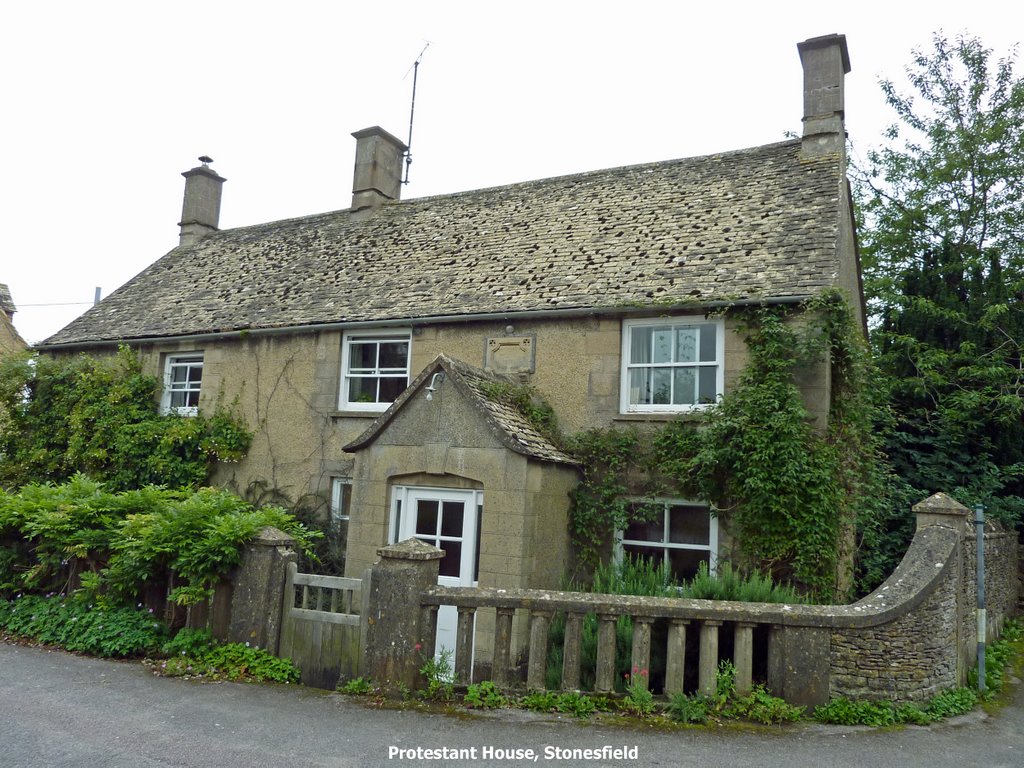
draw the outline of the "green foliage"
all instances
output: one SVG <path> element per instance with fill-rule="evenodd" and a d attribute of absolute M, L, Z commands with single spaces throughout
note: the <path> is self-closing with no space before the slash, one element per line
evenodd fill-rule
<path fill-rule="evenodd" d="M 267 508 L 257 510 L 229 492 L 218 490 L 177 491 L 149 486 L 139 490 L 111 493 L 101 484 L 80 475 L 61 485 L 29 485 L 13 495 L 0 491 L 0 534 L 20 542 L 17 561 L 8 567 L 10 589 L 64 591 L 71 576 L 78 572 L 83 587 L 94 594 L 104 594 L 115 602 L 131 603 L 147 584 L 171 574 L 181 582 L 171 597 L 187 605 L 203 598 L 213 584 L 239 562 L 243 544 L 267 526 L 274 526 L 295 537 L 300 547 L 306 548 L 316 536 L 281 509 Z"/>
<path fill-rule="evenodd" d="M 426 687 L 421 693 L 424 698 L 435 701 L 451 701 L 454 697 L 454 681 L 453 652 L 447 648 L 443 648 L 436 656 L 425 658 L 419 672 L 426 682 Z"/>
<path fill-rule="evenodd" d="M 748 602 L 804 604 L 808 598 L 789 586 L 777 583 L 769 576 L 755 571 L 745 573 L 734 568 L 727 562 L 718 563 L 715 574 L 710 574 L 707 564 L 702 562 L 698 567 L 698 573 L 689 581 L 679 587 L 678 596 L 693 599 L 724 600 Z"/>
<path fill-rule="evenodd" d="M 470 684 L 462 702 L 469 708 L 491 709 L 504 707 L 509 704 L 509 699 L 503 695 L 494 683 L 490 681 L 483 681 L 478 684 Z"/>
<path fill-rule="evenodd" d="M 569 582 L 566 588 L 571 591 L 607 594 L 782 603 L 803 603 L 807 600 L 790 587 L 775 584 L 769 577 L 755 572 L 745 575 L 725 563 L 719 563 L 717 575 L 710 575 L 706 565 L 701 565 L 695 578 L 680 584 L 672 580 L 665 564 L 655 565 L 642 558 L 624 557 L 622 561 L 596 567 L 590 583 Z M 545 684 L 550 689 L 558 688 L 561 681 L 564 648 L 565 616 L 558 613 L 551 622 Z M 581 636 L 581 684 L 584 689 L 592 688 L 595 681 L 598 625 L 596 616 L 589 614 L 584 617 Z M 629 678 L 632 647 L 632 618 L 620 615 L 616 622 L 616 685 L 620 686 Z M 660 646 L 651 659 L 652 670 L 661 672 L 664 667 L 664 658 Z"/>
<path fill-rule="evenodd" d="M 532 386 L 503 381 L 493 381 L 482 384 L 485 393 L 489 398 L 505 404 L 515 409 L 542 435 L 558 446 L 562 439 L 554 410 L 538 393 Z"/>
<path fill-rule="evenodd" d="M 158 414 L 158 379 L 143 375 L 138 358 L 125 346 L 114 356 L 100 358 L 85 356 L 57 359 L 26 354 L 0 359 L 0 487 L 12 488 L 39 482 L 62 482 L 81 472 L 103 481 L 112 490 L 129 490 L 151 484 L 172 487 L 196 487 L 207 482 L 216 461 L 239 461 L 247 452 L 252 436 L 241 421 L 228 410 L 218 406 L 212 414 L 189 417 Z"/>
<path fill-rule="evenodd" d="M 300 673 L 290 660 L 276 657 L 264 650 L 240 643 L 222 643 L 214 639 L 208 630 L 183 629 L 162 647 L 162 652 L 168 658 L 154 665 L 155 669 L 165 676 L 182 676 L 239 681 L 291 683 L 298 682 Z"/>
<path fill-rule="evenodd" d="M 364 696 L 374 692 L 376 688 L 371 681 L 362 677 L 357 677 L 338 685 L 338 691 L 348 695 L 357 695 Z"/>
<path fill-rule="evenodd" d="M 665 710 L 667 715 L 678 722 L 694 724 L 704 723 L 710 718 L 741 718 L 765 724 L 776 724 L 801 720 L 805 708 L 790 705 L 782 699 L 769 694 L 763 685 L 756 685 L 748 695 L 738 695 L 735 689 L 736 669 L 730 661 L 723 660 L 717 669 L 715 691 L 712 696 L 677 694 L 673 695 Z"/>
<path fill-rule="evenodd" d="M 625 529 L 635 516 L 628 499 L 629 489 L 626 476 L 630 469 L 640 465 L 643 443 L 635 430 L 613 428 L 589 430 L 571 437 L 568 442 L 568 450 L 579 460 L 582 476 L 581 481 L 573 492 L 570 530 L 579 564 L 593 569 L 600 561 L 602 552 L 607 547 L 609 532 Z"/>
<path fill-rule="evenodd" d="M 758 307 L 735 311 L 751 357 L 736 385 L 721 401 L 703 412 L 699 422 L 679 419 L 642 434 L 632 429 L 589 430 L 570 439 L 569 448 L 582 464 L 583 478 L 573 497 L 571 531 L 581 565 L 593 567 L 608 544 L 608 534 L 648 515 L 651 510 L 630 503 L 629 496 L 651 498 L 665 493 L 709 500 L 719 512 L 728 514 L 745 561 L 759 570 L 789 576 L 822 600 L 835 596 L 838 558 L 855 526 L 873 532 L 894 486 L 873 431 L 880 416 L 873 371 L 863 336 L 839 292 L 828 292 L 807 303 L 799 315 L 792 308 Z M 799 372 L 830 365 L 833 390 L 827 434 L 815 429 L 794 379 Z"/>
<path fill-rule="evenodd" d="M 525 695 L 518 700 L 518 706 L 532 711 L 545 712 L 557 712 L 571 715 L 577 718 L 584 719 L 589 717 L 597 711 L 606 711 L 611 707 L 606 697 L 592 697 L 576 691 L 563 692 L 547 691 L 534 691 Z"/>
<path fill-rule="evenodd" d="M 24 595 L 12 601 L 0 603 L 0 627 L 13 635 L 21 636 L 43 644 L 60 646 L 68 650 L 97 656 L 118 658 L 143 655 L 160 647 L 166 636 L 166 628 L 147 611 L 125 608 L 109 608 L 54 596 L 48 597 Z"/>
<path fill-rule="evenodd" d="M 620 703 L 620 708 L 624 711 L 639 718 L 648 717 L 654 713 L 655 707 L 653 696 L 649 689 L 649 670 L 634 666 L 631 674 L 627 675 L 626 690 L 626 695 Z"/>
<path fill-rule="evenodd" d="M 666 714 L 675 721 L 687 724 L 704 724 L 711 714 L 711 709 L 706 698 L 700 695 L 690 695 L 680 692 L 673 695 L 665 710 Z"/>
<path fill-rule="evenodd" d="M 910 93 L 901 93 L 892 81 L 882 81 L 883 92 L 896 117 L 885 146 L 868 153 L 866 165 L 856 171 L 855 188 L 863 221 L 862 246 L 866 291 L 873 314 L 872 338 L 893 418 L 885 432 L 885 449 L 906 486 L 902 497 L 915 501 L 941 490 L 969 505 L 984 504 L 989 515 L 1013 526 L 1024 514 L 1024 274 L 1024 83 L 1014 72 L 1014 56 L 998 59 L 976 37 L 950 39 L 936 33 L 931 50 L 915 51 L 908 73 Z M 873 541 L 891 545 L 880 571 L 895 565 L 912 532 L 909 504 L 884 514 Z"/>

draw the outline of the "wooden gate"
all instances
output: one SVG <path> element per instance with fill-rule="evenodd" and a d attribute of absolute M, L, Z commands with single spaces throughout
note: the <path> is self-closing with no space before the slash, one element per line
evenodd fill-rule
<path fill-rule="evenodd" d="M 349 679 L 359 676 L 362 651 L 360 635 L 360 608 L 362 583 L 359 579 L 298 573 L 296 563 L 288 563 L 282 615 L 279 656 L 292 659 L 301 671 L 301 682 L 306 685 L 332 690 L 337 686 L 339 679 Z"/>

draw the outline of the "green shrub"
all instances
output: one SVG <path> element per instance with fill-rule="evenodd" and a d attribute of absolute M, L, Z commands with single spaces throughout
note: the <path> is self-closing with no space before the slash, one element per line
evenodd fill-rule
<path fill-rule="evenodd" d="M 367 695 L 373 692 L 375 688 L 372 682 L 362 677 L 358 677 L 339 684 L 338 691 L 348 695 Z"/>
<path fill-rule="evenodd" d="M 690 724 L 701 724 L 706 722 L 710 713 L 709 701 L 703 696 L 697 695 L 690 696 L 680 692 L 673 695 L 665 711 L 670 718 L 679 722 Z"/>
<path fill-rule="evenodd" d="M 245 681 L 290 683 L 299 681 L 299 671 L 290 660 L 277 658 L 264 650 L 240 643 L 222 643 L 214 639 L 207 629 L 181 629 L 175 637 L 163 644 L 160 652 L 168 658 L 154 665 L 158 671 L 167 676 L 184 676 Z"/>
<path fill-rule="evenodd" d="M 467 707 L 488 709 L 506 707 L 509 701 L 491 681 L 482 681 L 481 683 L 469 685 L 463 701 Z"/>
<path fill-rule="evenodd" d="M 48 645 L 57 645 L 68 650 L 103 657 L 125 657 L 140 656 L 159 648 L 166 637 L 166 628 L 147 611 L 125 608 L 109 608 L 54 596 L 46 597 L 23 595 L 18 599 L 0 604 L 0 626 L 13 635 L 18 635 Z"/>
<path fill-rule="evenodd" d="M 183 584 L 172 596 L 183 603 L 192 602 L 240 561 L 243 544 L 265 526 L 274 526 L 293 536 L 304 550 L 318 534 L 305 528 L 284 510 L 269 507 L 258 510 L 227 491 L 206 488 L 195 491 L 178 491 L 150 486 L 137 490 L 114 493 L 81 474 L 63 485 L 27 485 L 17 493 L 0 493 L 0 535 L 18 539 L 24 545 L 0 561 L 0 586 L 6 585 L 8 595 L 17 590 L 56 591 L 64 586 L 73 566 L 82 574 L 83 585 L 95 594 L 103 593 L 116 603 L 131 604 L 145 585 L 173 573 Z"/>

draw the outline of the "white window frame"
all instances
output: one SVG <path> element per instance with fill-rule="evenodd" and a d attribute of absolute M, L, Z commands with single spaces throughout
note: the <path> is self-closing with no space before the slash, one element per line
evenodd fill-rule
<path fill-rule="evenodd" d="M 349 386 L 351 380 L 357 378 L 376 378 L 378 382 L 382 378 L 404 378 L 403 390 L 408 386 L 410 369 L 412 346 L 412 334 L 410 328 L 397 328 L 395 329 L 360 330 L 346 331 L 343 335 L 340 381 L 338 404 L 339 410 L 348 411 L 383 412 L 390 406 L 393 401 L 383 402 L 364 402 L 348 400 Z M 357 373 L 351 372 L 349 364 L 352 344 L 357 342 L 403 342 L 407 344 L 407 354 L 404 368 L 380 368 L 379 364 L 373 368 L 359 369 Z"/>
<path fill-rule="evenodd" d="M 675 404 L 671 403 L 631 403 L 631 371 L 643 368 L 675 369 L 690 368 L 715 368 L 715 396 L 717 401 L 724 393 L 725 329 L 723 319 L 706 319 L 701 316 L 684 317 L 624 319 L 622 328 L 620 382 L 620 413 L 678 413 L 702 410 L 714 403 Z M 699 328 L 706 325 L 715 326 L 715 352 L 713 361 L 699 361 L 700 351 L 696 355 L 698 360 L 691 362 L 666 361 L 645 363 L 631 363 L 632 334 L 636 328 L 669 327 L 675 329 L 682 327 Z M 700 335 L 698 330 L 698 345 Z"/>
<path fill-rule="evenodd" d="M 626 546 L 641 547 L 653 550 L 660 549 L 664 560 L 668 561 L 669 549 L 708 552 L 708 570 L 713 576 L 717 570 L 718 548 L 718 517 L 712 514 L 708 504 L 691 500 L 671 498 L 657 498 L 652 500 L 631 499 L 634 503 L 652 506 L 661 506 L 663 538 L 661 542 L 625 539 L 624 530 L 617 530 L 615 536 L 614 557 L 617 563 L 623 561 Z M 669 515 L 673 507 L 686 507 L 706 513 L 709 518 L 709 540 L 707 545 L 669 542 Z"/>
<path fill-rule="evenodd" d="M 168 354 L 165 361 L 164 374 L 164 385 L 161 400 L 161 411 L 165 414 L 175 413 L 184 416 L 196 416 L 198 412 L 198 400 L 201 394 L 202 380 L 202 373 L 204 366 L 204 351 L 192 351 L 180 353 Z M 173 378 L 173 371 L 178 368 L 198 368 L 200 372 L 199 381 L 194 382 L 187 379 L 176 387 Z M 179 392 L 195 393 L 197 405 L 172 406 L 174 394 Z"/>
<path fill-rule="evenodd" d="M 330 520 L 332 524 L 336 526 L 343 522 L 348 522 L 350 519 L 350 511 L 348 507 L 344 502 L 345 494 L 345 488 L 351 489 L 352 481 L 351 477 L 344 477 L 336 476 L 330 478 Z"/>

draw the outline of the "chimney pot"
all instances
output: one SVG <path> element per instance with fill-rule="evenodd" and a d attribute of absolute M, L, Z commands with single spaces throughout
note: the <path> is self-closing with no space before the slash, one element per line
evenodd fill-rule
<path fill-rule="evenodd" d="M 193 245 L 211 233 L 218 231 L 222 186 L 226 179 L 220 176 L 205 163 L 181 174 L 186 180 L 180 226 L 179 245 Z M 199 160 L 204 161 L 205 156 Z"/>
<path fill-rule="evenodd" d="M 845 98 L 844 77 L 851 69 L 845 35 L 832 34 L 806 40 L 798 44 L 804 76 L 803 95 L 804 110 L 803 119 L 803 153 L 810 156 L 845 152 Z"/>
<path fill-rule="evenodd" d="M 355 213 L 361 211 L 369 212 L 377 208 L 386 201 L 400 199 L 403 158 L 407 148 L 403 142 L 378 126 L 353 132 L 352 137 L 357 139 L 351 211 Z"/>

